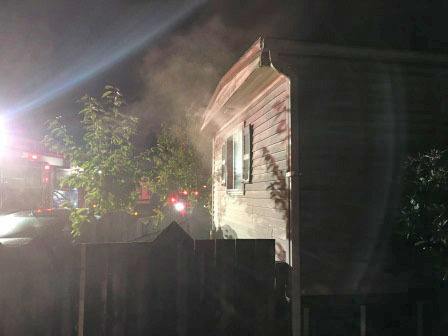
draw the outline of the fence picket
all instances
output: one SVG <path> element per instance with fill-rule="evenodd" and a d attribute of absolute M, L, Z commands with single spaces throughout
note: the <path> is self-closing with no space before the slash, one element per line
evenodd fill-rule
<path fill-rule="evenodd" d="M 217 335 L 233 335 L 237 327 L 237 320 L 235 304 L 235 240 L 221 240 L 216 240 L 216 252 L 215 256 L 216 260 L 216 273 L 217 277 L 215 279 L 217 288 L 219 319 L 217 327 L 218 331 Z"/>
<path fill-rule="evenodd" d="M 237 311 L 237 315 L 239 319 L 239 328 L 236 334 L 238 336 L 255 335 L 253 327 L 256 323 L 255 316 L 255 311 L 257 308 L 255 304 L 254 297 L 258 294 L 254 285 L 255 277 L 253 266 L 253 262 L 256 257 L 255 252 L 255 240 L 244 240 L 240 239 L 236 241 L 236 255 L 237 283 L 236 292 L 237 300 L 236 305 Z"/>
<path fill-rule="evenodd" d="M 126 334 L 125 326 L 126 310 L 127 309 L 126 300 L 128 288 L 127 277 L 127 267 L 129 247 L 124 244 L 115 244 L 109 246 L 109 250 L 108 295 L 108 299 L 106 325 L 106 334 L 111 336 L 116 335 L 122 335 Z"/>
<path fill-rule="evenodd" d="M 272 329 L 273 325 L 274 307 L 273 288 L 274 290 L 274 270 L 275 266 L 274 245 L 274 240 L 263 240 L 255 240 L 255 257 L 253 261 L 253 265 L 256 281 L 257 295 L 253 298 L 257 308 L 256 311 L 256 322 L 254 326 L 257 336 L 272 335 L 276 332 Z"/>
<path fill-rule="evenodd" d="M 200 240 L 195 242 L 195 249 L 196 267 L 197 271 L 196 276 L 196 283 L 195 290 L 197 305 L 190 308 L 196 313 L 196 318 L 191 335 L 212 335 L 217 324 L 217 312 L 216 310 L 218 299 L 215 279 L 216 277 L 215 250 L 215 240 Z"/>
<path fill-rule="evenodd" d="M 150 297 L 148 289 L 149 289 L 150 279 L 151 276 L 148 271 L 151 262 L 150 258 L 151 248 L 149 243 L 134 243 L 127 253 L 127 266 L 126 270 L 127 286 L 127 295 L 125 299 L 126 311 L 125 325 L 126 335 L 144 335 L 149 333 L 146 327 L 148 317 L 147 302 Z"/>
<path fill-rule="evenodd" d="M 109 279 L 108 275 L 109 269 L 109 256 L 108 258 L 109 249 L 106 244 L 86 245 L 85 283 L 84 298 L 84 329 L 82 335 L 99 335 L 97 336 L 106 335 L 106 320 L 108 293 L 107 289 Z"/>

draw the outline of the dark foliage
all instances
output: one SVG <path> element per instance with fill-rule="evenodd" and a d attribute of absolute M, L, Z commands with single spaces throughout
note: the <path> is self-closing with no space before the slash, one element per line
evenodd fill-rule
<path fill-rule="evenodd" d="M 410 243 L 418 254 L 425 257 L 429 257 L 434 268 L 445 281 L 448 275 L 448 150 L 434 150 L 409 158 L 406 163 L 404 204 L 402 208 L 400 219 L 400 235 Z"/>

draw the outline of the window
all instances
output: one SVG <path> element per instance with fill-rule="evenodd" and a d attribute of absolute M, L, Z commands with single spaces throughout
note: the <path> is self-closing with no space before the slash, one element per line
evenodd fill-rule
<path fill-rule="evenodd" d="M 222 157 L 221 166 L 221 183 L 222 185 L 226 185 L 227 175 L 226 161 L 227 159 L 227 145 L 225 142 L 224 145 L 222 147 L 222 154 L 221 159 Z"/>
<path fill-rule="evenodd" d="M 222 184 L 227 186 L 227 190 L 243 190 L 243 183 L 250 183 L 251 155 L 251 144 L 252 140 L 251 127 L 247 126 L 242 129 L 240 129 L 232 135 L 228 137 L 222 148 L 221 180 Z"/>

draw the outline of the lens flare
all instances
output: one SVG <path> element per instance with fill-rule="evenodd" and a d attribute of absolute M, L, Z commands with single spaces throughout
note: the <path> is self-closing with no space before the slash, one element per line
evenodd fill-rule
<path fill-rule="evenodd" d="M 5 152 L 7 147 L 8 147 L 9 143 L 8 133 L 6 125 L 5 120 L 4 118 L 0 116 L 0 155 L 1 155 Z"/>
<path fill-rule="evenodd" d="M 194 0 L 186 2 L 181 6 L 177 3 L 165 2 L 158 7 L 152 6 L 123 14 L 123 19 L 115 24 L 113 29 L 108 32 L 108 36 L 104 36 L 100 42 L 96 43 L 90 48 L 84 51 L 83 55 L 68 66 L 55 73 L 52 80 L 42 85 L 11 110 L 11 114 L 19 114 L 41 106 L 82 83 L 92 77 L 99 74 L 134 53 L 145 47 L 194 13 L 201 5 L 205 4 L 207 0 Z M 72 55 L 68 54 L 66 58 L 68 63 Z"/>

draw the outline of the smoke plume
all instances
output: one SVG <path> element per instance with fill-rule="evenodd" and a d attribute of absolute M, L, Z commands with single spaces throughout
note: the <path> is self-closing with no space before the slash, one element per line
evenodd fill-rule
<path fill-rule="evenodd" d="M 140 98 L 131 107 L 132 111 L 140 116 L 142 123 L 140 142 L 147 143 L 152 141 L 162 123 L 175 123 L 186 115 L 200 119 L 219 80 L 236 60 L 242 51 L 235 47 L 235 42 L 228 36 L 241 36 L 239 31 L 226 28 L 218 17 L 213 17 L 202 24 L 182 33 L 176 34 L 149 51 L 143 58 L 138 73 L 143 86 Z M 198 134 L 199 128 L 197 123 L 188 130 L 190 135 L 200 152 L 204 154 L 204 160 L 208 160 L 211 153 L 210 144 L 210 138 L 204 140 L 203 135 Z"/>

